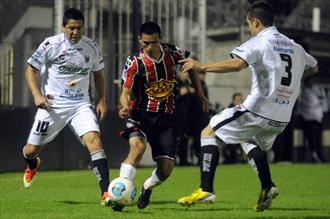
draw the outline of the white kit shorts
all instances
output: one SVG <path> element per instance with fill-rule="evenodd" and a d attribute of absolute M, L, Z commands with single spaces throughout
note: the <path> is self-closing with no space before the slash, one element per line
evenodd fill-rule
<path fill-rule="evenodd" d="M 286 122 L 280 122 L 261 117 L 249 111 L 242 105 L 239 105 L 232 108 L 228 108 L 213 116 L 210 121 L 210 125 L 216 134 L 225 144 L 231 144 L 256 143 L 261 149 L 265 151 L 269 150 L 272 146 L 275 140 L 276 136 L 284 130 L 288 123 Z"/>
<path fill-rule="evenodd" d="M 53 109 L 49 112 L 44 109 L 38 109 L 36 114 L 35 119 L 28 138 L 28 143 L 35 145 L 43 145 L 53 140 L 66 125 L 68 125 L 74 133 L 78 139 L 85 134 L 92 131 L 100 132 L 98 122 L 94 112 L 91 108 L 90 104 L 86 104 L 75 107 L 61 108 Z"/>

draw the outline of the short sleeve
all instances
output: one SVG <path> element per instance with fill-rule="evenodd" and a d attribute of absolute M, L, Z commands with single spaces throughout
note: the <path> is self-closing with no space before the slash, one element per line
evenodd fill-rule
<path fill-rule="evenodd" d="M 38 48 L 33 54 L 27 61 L 32 66 L 40 71 L 42 67 L 48 60 L 49 54 L 51 49 L 51 45 L 47 39 L 45 41 L 40 44 Z"/>
<path fill-rule="evenodd" d="M 105 67 L 104 62 L 103 56 L 101 50 L 96 42 L 93 42 L 93 46 L 94 46 L 96 52 L 94 62 L 92 67 L 92 71 L 98 71 L 104 68 Z"/>
<path fill-rule="evenodd" d="M 253 65 L 261 59 L 263 51 L 262 50 L 261 42 L 257 40 L 259 38 L 252 38 L 234 49 L 231 53 L 231 56 L 240 58 L 246 61 L 249 65 Z"/>
<path fill-rule="evenodd" d="M 135 76 L 138 72 L 138 64 L 136 59 L 137 58 L 133 56 L 129 56 L 127 59 L 122 72 L 123 87 L 130 89 L 131 89 L 134 83 L 134 78 Z"/>
<path fill-rule="evenodd" d="M 306 66 L 311 67 L 315 67 L 318 63 L 316 59 L 312 56 L 306 52 L 304 50 L 305 54 L 305 60 Z"/>

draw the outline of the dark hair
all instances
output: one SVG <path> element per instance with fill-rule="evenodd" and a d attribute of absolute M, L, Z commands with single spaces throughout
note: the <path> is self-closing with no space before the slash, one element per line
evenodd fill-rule
<path fill-rule="evenodd" d="M 233 100 L 234 100 L 236 96 L 242 96 L 242 94 L 238 92 L 237 92 L 233 94 L 232 99 Z"/>
<path fill-rule="evenodd" d="M 255 1 L 250 7 L 247 12 L 247 16 L 249 19 L 252 18 L 256 18 L 260 20 L 262 24 L 266 27 L 272 26 L 274 21 L 274 18 L 275 16 L 272 8 L 267 2 L 263 1 Z"/>
<path fill-rule="evenodd" d="M 75 20 L 81 20 L 84 24 L 84 16 L 80 10 L 74 8 L 71 8 L 67 9 L 64 13 L 63 19 L 63 23 L 62 24 L 64 28 L 68 22 L 68 20 L 72 19 Z"/>
<path fill-rule="evenodd" d="M 156 33 L 158 33 L 159 36 L 161 36 L 161 30 L 158 24 L 154 22 L 146 22 L 142 24 L 140 28 L 140 33 L 139 31 L 140 37 L 143 33 L 145 34 L 152 35 Z"/>

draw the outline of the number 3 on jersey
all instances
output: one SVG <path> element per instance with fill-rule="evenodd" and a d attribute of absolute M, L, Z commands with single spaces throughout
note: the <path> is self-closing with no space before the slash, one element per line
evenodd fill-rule
<path fill-rule="evenodd" d="M 288 86 L 290 86 L 292 78 L 291 67 L 292 69 L 292 61 L 291 57 L 287 54 L 280 53 L 281 60 L 285 62 L 286 62 L 285 71 L 287 74 L 287 76 L 281 78 L 281 85 Z"/>

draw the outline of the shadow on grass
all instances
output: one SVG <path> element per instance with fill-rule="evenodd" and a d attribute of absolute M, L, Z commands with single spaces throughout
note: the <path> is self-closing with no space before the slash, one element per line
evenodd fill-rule
<path fill-rule="evenodd" d="M 87 204 L 91 204 L 95 205 L 95 202 L 78 201 L 64 200 L 62 201 L 57 201 L 55 202 L 69 205 L 78 205 L 85 204 L 83 205 Z"/>

